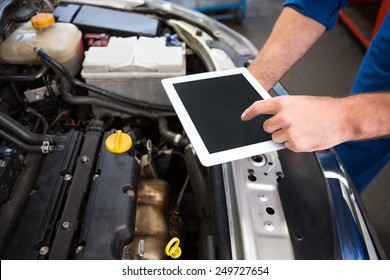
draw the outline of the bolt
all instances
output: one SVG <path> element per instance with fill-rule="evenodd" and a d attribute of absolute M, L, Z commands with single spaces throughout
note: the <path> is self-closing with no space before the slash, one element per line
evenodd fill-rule
<path fill-rule="evenodd" d="M 128 195 L 130 197 L 134 197 L 135 196 L 135 192 L 132 190 L 128 190 L 126 191 L 126 195 Z"/>
<path fill-rule="evenodd" d="M 283 177 L 283 173 L 281 172 L 276 172 L 277 179 L 275 180 L 278 182 L 280 182 Z"/>
<path fill-rule="evenodd" d="M 30 196 L 34 195 L 37 191 L 38 190 L 33 190 L 29 193 L 29 197 Z"/>
<path fill-rule="evenodd" d="M 89 162 L 89 158 L 86 156 L 82 156 L 81 161 L 82 164 L 87 164 Z"/>
<path fill-rule="evenodd" d="M 67 173 L 67 174 L 64 175 L 64 180 L 66 181 L 70 181 L 72 179 L 72 175 Z"/>
<path fill-rule="evenodd" d="M 62 223 L 62 229 L 65 230 L 69 230 L 71 228 L 71 224 L 68 222 L 66 221 Z"/>
<path fill-rule="evenodd" d="M 76 249 L 75 252 L 77 254 L 79 254 L 84 248 L 84 246 L 83 245 L 79 245 Z"/>
<path fill-rule="evenodd" d="M 299 241 L 303 240 L 304 237 L 302 233 L 300 232 L 295 232 L 294 235 L 295 238 Z"/>
<path fill-rule="evenodd" d="M 39 250 L 39 254 L 42 255 L 46 255 L 49 251 L 49 247 L 47 246 L 42 246 Z"/>

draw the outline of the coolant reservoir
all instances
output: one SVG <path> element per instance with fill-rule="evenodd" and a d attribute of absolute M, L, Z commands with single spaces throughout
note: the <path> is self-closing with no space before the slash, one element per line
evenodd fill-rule
<path fill-rule="evenodd" d="M 39 47 L 52 56 L 67 68 L 73 76 L 80 70 L 83 58 L 83 54 L 84 50 L 82 40 L 82 35 L 80 31 L 75 25 L 68 23 L 56 23 L 52 14 L 46 13 L 35 15 L 31 20 L 31 22 L 27 22 L 14 31 L 1 45 L 0 52 L 0 58 L 11 64 L 38 64 L 39 62 L 36 54 L 33 50 L 34 47 Z"/>

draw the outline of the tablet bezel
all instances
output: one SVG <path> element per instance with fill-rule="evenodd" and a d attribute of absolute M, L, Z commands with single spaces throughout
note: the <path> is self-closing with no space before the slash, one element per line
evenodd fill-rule
<path fill-rule="evenodd" d="M 202 165 L 209 166 L 240 159 L 260 154 L 285 148 L 285 145 L 277 143 L 271 140 L 257 143 L 210 154 L 207 149 L 205 144 L 202 139 L 192 120 L 174 87 L 175 83 L 180 83 L 219 77 L 242 74 L 264 100 L 272 98 L 268 93 L 245 67 L 215 71 L 163 79 L 161 80 L 162 84 L 170 100 L 173 107 L 195 150 Z"/>

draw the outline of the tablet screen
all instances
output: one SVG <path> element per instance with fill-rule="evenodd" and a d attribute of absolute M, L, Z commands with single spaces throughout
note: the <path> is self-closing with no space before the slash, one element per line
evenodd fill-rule
<path fill-rule="evenodd" d="M 263 131 L 263 123 L 270 115 L 262 115 L 255 118 L 250 121 L 241 121 L 241 115 L 244 110 L 257 100 L 263 99 L 255 89 L 241 73 L 233 75 L 209 78 L 200 80 L 175 83 L 174 87 L 207 149 L 210 154 L 271 140 L 271 135 Z"/>
<path fill-rule="evenodd" d="M 283 149 L 284 145 L 272 141 L 272 136 L 263 130 L 263 124 L 271 115 L 261 115 L 249 121 L 241 121 L 241 115 L 254 101 L 272 98 L 245 67 L 222 70 L 163 79 L 162 83 L 182 125 L 201 163 L 205 166 L 210 166 L 268 152 Z"/>

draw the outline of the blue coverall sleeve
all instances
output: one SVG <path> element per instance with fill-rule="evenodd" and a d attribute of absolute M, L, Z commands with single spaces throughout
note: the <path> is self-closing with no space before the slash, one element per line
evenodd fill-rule
<path fill-rule="evenodd" d="M 350 0 L 286 0 L 283 4 L 284 7 L 289 7 L 297 11 L 302 14 L 311 18 L 324 25 L 327 30 L 332 30 L 334 26 L 336 21 L 339 10 L 343 8 Z"/>

